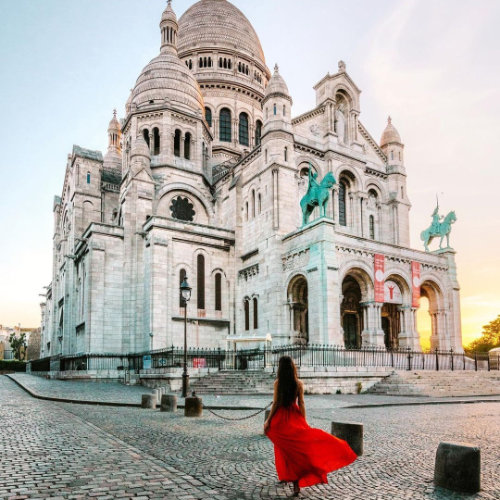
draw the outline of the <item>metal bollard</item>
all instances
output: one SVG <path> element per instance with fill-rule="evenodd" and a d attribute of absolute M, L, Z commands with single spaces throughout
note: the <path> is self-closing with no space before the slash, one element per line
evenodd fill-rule
<path fill-rule="evenodd" d="M 175 412 L 177 409 L 177 396 L 175 395 L 168 395 L 164 394 L 161 398 L 161 402 L 160 409 L 161 412 Z"/>
<path fill-rule="evenodd" d="M 480 448 L 464 443 L 453 443 L 441 442 L 438 447 L 436 454 L 434 477 L 434 481 L 435 485 L 454 491 L 474 494 L 480 491 Z"/>
<path fill-rule="evenodd" d="M 359 456 L 363 455 L 363 424 L 350 422 L 332 422 L 331 427 L 331 434 L 347 442 L 353 451 Z"/>
<path fill-rule="evenodd" d="M 155 395 L 153 394 L 143 394 L 142 396 L 141 403 L 141 407 L 144 409 L 155 409 L 156 407 L 157 400 Z"/>
<path fill-rule="evenodd" d="M 195 392 L 193 392 L 191 397 L 185 397 L 185 409 L 184 413 L 186 417 L 202 417 L 202 399 L 196 396 Z"/>

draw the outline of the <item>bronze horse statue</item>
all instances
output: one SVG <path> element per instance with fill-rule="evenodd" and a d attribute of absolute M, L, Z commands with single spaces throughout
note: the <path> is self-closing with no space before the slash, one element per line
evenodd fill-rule
<path fill-rule="evenodd" d="M 308 222 L 311 214 L 316 206 L 320 206 L 320 217 L 325 217 L 327 204 L 329 197 L 329 191 L 336 182 L 336 180 L 332 172 L 328 172 L 319 184 L 316 180 L 316 176 L 311 175 L 311 168 L 309 171 L 309 185 L 307 193 L 303 197 L 300 202 L 303 216 L 302 225 L 306 225 Z"/>
<path fill-rule="evenodd" d="M 420 238 L 424 242 L 425 250 L 429 253 L 429 248 L 428 246 L 435 237 L 441 237 L 440 242 L 439 249 L 442 249 L 442 245 L 444 237 L 448 238 L 447 239 L 447 247 L 449 247 L 449 237 L 451 230 L 451 226 L 457 219 L 455 212 L 451 210 L 446 216 L 442 222 L 437 222 L 430 227 L 421 232 Z"/>

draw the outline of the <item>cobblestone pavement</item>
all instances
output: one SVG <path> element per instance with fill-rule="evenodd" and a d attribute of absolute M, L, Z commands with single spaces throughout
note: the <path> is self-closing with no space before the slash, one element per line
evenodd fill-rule
<path fill-rule="evenodd" d="M 11 489 L 8 493 L 44 498 L 44 494 L 28 493 L 32 487 L 54 488 L 53 498 L 77 498 L 77 494 L 100 497 L 95 488 L 107 488 L 100 498 L 120 498 L 114 491 L 122 491 L 122 498 L 132 497 L 127 488 L 140 498 L 205 499 L 283 499 L 291 495 L 290 485 L 278 484 L 274 467 L 272 445 L 262 433 L 263 415 L 240 422 L 226 422 L 206 412 L 201 419 L 185 419 L 180 412 L 175 415 L 137 408 L 93 406 L 46 402 L 33 399 L 4 377 L 0 377 L 0 401 L 2 464 L 0 468 L 0 485 Z M 482 490 L 474 499 L 500 499 L 500 468 L 499 464 L 500 422 L 498 402 L 462 405 L 410 406 L 379 408 L 342 408 L 328 405 L 328 397 L 319 408 L 307 407 L 310 425 L 329 430 L 331 420 L 363 422 L 365 429 L 365 454 L 350 466 L 329 475 L 329 484 L 303 489 L 301 498 L 355 500 L 398 499 L 448 499 L 471 498 L 434 487 L 432 482 L 435 452 L 440 441 L 470 442 L 482 448 Z M 248 411 L 219 411 L 226 416 L 247 415 Z M 70 483 L 76 480 L 84 481 L 88 489 Z M 9 460 L 3 461 L 5 447 Z M 168 486 L 176 489 L 161 491 Z"/>
<path fill-rule="evenodd" d="M 95 498 L 99 500 L 132 498 L 139 499 L 180 499 L 184 500 L 201 499 L 227 499 L 224 495 L 192 477 L 145 452 L 136 448 L 75 415 L 65 410 L 65 406 L 32 398 L 6 377 L 0 377 L 0 500 L 9 499 L 80 499 Z"/>
<path fill-rule="evenodd" d="M 126 386 L 120 383 L 112 382 L 107 383 L 87 381 L 48 380 L 43 378 L 27 374 L 12 374 L 11 376 L 33 392 L 45 396 L 75 400 L 135 404 L 139 404 L 142 394 L 150 392 L 150 389 L 140 386 Z M 383 404 L 418 403 L 433 401 L 444 401 L 457 400 L 457 398 L 436 398 L 422 397 L 388 396 L 373 394 L 362 394 L 360 395 L 306 395 L 306 405 L 312 409 L 324 409 L 337 408 L 356 405 Z M 240 396 L 234 395 L 228 396 L 208 395 L 201 395 L 205 406 L 219 406 L 261 408 L 267 405 L 272 399 L 271 395 Z M 499 400 L 499 396 L 486 396 L 479 399 L 484 400 L 493 399 Z M 475 400 L 477 397 L 460 397 L 459 400 Z"/>

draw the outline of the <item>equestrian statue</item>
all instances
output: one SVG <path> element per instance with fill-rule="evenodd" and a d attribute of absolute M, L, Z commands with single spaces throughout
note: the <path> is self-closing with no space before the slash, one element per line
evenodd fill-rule
<path fill-rule="evenodd" d="M 432 215 L 432 222 L 430 227 L 421 232 L 420 238 L 424 243 L 425 249 L 428 253 L 430 251 L 428 246 L 435 237 L 440 237 L 440 244 L 439 249 L 442 249 L 442 243 L 445 236 L 447 240 L 447 248 L 449 248 L 449 237 L 452 224 L 458 220 L 454 211 L 449 212 L 445 217 L 439 215 L 439 205 L 438 203 Z"/>
<path fill-rule="evenodd" d="M 307 224 L 310 216 L 316 206 L 320 206 L 320 217 L 326 217 L 326 209 L 329 196 L 329 191 L 336 182 L 336 180 L 332 172 L 328 172 L 320 183 L 318 183 L 317 178 L 318 174 L 312 170 L 311 164 L 309 164 L 308 176 L 309 182 L 307 193 L 303 197 L 300 202 L 303 216 L 302 223 L 303 226 Z"/>

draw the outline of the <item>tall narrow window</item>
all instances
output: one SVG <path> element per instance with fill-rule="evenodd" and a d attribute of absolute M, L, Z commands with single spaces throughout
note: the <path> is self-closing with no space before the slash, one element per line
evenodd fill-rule
<path fill-rule="evenodd" d="M 286 115 L 286 105 L 283 105 L 283 117 L 287 116 Z"/>
<path fill-rule="evenodd" d="M 190 153 L 191 139 L 191 135 L 190 133 L 186 133 L 184 143 L 184 158 L 186 159 L 190 159 Z"/>
<path fill-rule="evenodd" d="M 150 142 L 149 131 L 148 129 L 144 129 L 143 132 L 143 137 L 148 146 L 149 148 L 150 146 Z"/>
<path fill-rule="evenodd" d="M 247 222 L 249 218 L 249 209 L 248 202 L 246 202 L 246 218 Z"/>
<path fill-rule="evenodd" d="M 258 300 L 257 298 L 253 298 L 253 328 L 256 329 L 258 328 Z"/>
<path fill-rule="evenodd" d="M 345 226 L 347 225 L 346 210 L 346 185 L 344 181 L 341 181 L 339 185 L 339 221 L 340 225 Z"/>
<path fill-rule="evenodd" d="M 87 184 L 90 184 L 91 182 L 91 176 L 90 172 L 87 172 L 87 178 L 86 176 L 87 182 Z"/>
<path fill-rule="evenodd" d="M 210 128 L 211 126 L 212 128 L 212 112 L 210 108 L 206 107 L 205 110 L 205 117 L 207 122 Z"/>
<path fill-rule="evenodd" d="M 179 288 L 186 276 L 186 271 L 185 269 L 181 269 L 179 275 Z M 182 308 L 185 306 L 184 300 L 182 297 L 181 293 L 179 291 L 179 307 Z"/>
<path fill-rule="evenodd" d="M 369 220 L 369 227 L 370 237 L 373 241 L 375 238 L 375 227 L 374 216 L 372 215 L 370 215 Z"/>
<path fill-rule="evenodd" d="M 247 298 L 244 302 L 244 306 L 245 322 L 245 331 L 248 331 L 250 328 L 249 306 L 249 301 Z"/>
<path fill-rule="evenodd" d="M 258 213 L 260 214 L 262 210 L 262 206 L 261 195 L 259 192 L 258 197 Z"/>
<path fill-rule="evenodd" d="M 215 309 L 216 311 L 220 311 L 222 310 L 221 297 L 222 299 L 221 294 L 222 290 L 221 289 L 222 275 L 218 272 L 215 276 Z"/>
<path fill-rule="evenodd" d="M 252 190 L 252 217 L 255 218 L 255 204 L 256 200 L 255 196 L 255 192 L 256 191 Z"/>
<path fill-rule="evenodd" d="M 288 160 L 288 149 L 286 146 L 284 149 L 284 161 L 287 162 Z"/>
<path fill-rule="evenodd" d="M 153 130 L 154 142 L 154 148 L 153 155 L 159 155 L 160 153 L 160 135 L 159 130 L 156 126 Z"/>
<path fill-rule="evenodd" d="M 223 108 L 220 113 L 219 123 L 220 135 L 220 141 L 225 142 L 231 142 L 232 138 L 231 129 L 231 113 L 229 109 Z"/>
<path fill-rule="evenodd" d="M 205 260 L 203 255 L 199 254 L 197 258 L 197 309 L 205 309 Z"/>
<path fill-rule="evenodd" d="M 248 115 L 245 113 L 241 113 L 239 117 L 239 144 L 248 146 L 249 144 L 249 132 Z"/>
<path fill-rule="evenodd" d="M 257 121 L 256 123 L 255 130 L 255 146 L 259 146 L 261 143 L 262 127 L 262 123 L 261 121 Z"/>
<path fill-rule="evenodd" d="M 392 150 L 390 153 L 390 159 L 393 160 L 394 158 L 394 154 Z"/>
<path fill-rule="evenodd" d="M 180 155 L 181 132 L 179 129 L 178 129 L 175 130 L 174 141 L 174 156 L 175 156 L 179 157 Z"/>
<path fill-rule="evenodd" d="M 275 103 L 273 109 L 274 115 L 277 115 L 277 106 Z"/>

